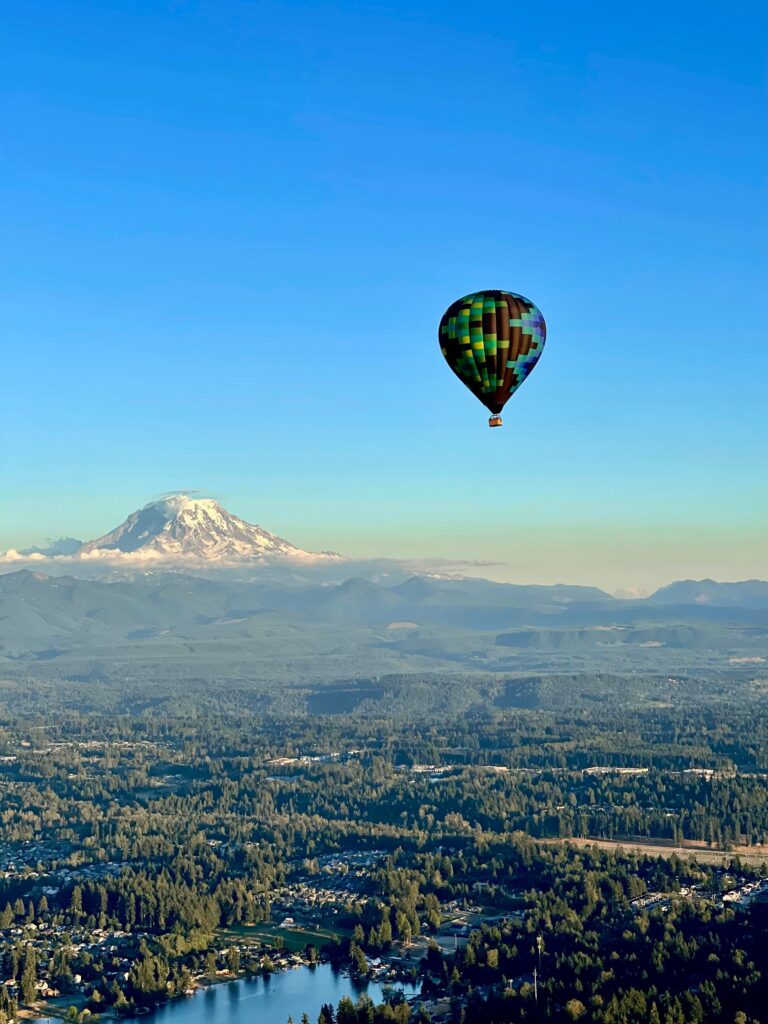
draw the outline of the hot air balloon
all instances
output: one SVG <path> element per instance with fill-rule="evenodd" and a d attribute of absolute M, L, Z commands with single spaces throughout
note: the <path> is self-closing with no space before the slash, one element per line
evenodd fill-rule
<path fill-rule="evenodd" d="M 451 369 L 465 385 L 491 412 L 489 427 L 502 426 L 501 412 L 506 402 L 522 383 L 537 363 L 545 344 L 546 326 L 541 312 L 530 300 L 519 294 L 498 290 L 484 290 L 462 297 L 450 305 L 440 321 L 439 338 L 442 353 Z"/>

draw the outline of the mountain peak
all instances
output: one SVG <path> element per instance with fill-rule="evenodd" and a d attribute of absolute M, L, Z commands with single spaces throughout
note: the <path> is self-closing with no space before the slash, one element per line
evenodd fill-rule
<path fill-rule="evenodd" d="M 198 507 L 220 507 L 218 502 L 214 499 L 209 497 L 196 497 L 192 494 L 185 492 L 175 492 L 164 495 L 160 498 L 150 502 L 144 507 L 155 506 L 160 506 L 179 511 L 183 509 Z"/>
<path fill-rule="evenodd" d="M 76 554 L 76 558 L 156 562 L 182 560 L 226 562 L 279 557 L 307 561 L 328 557 L 307 552 L 257 525 L 251 524 L 230 513 L 216 500 L 182 492 L 168 495 L 147 504 L 127 517 L 123 523 L 105 535 L 83 544 Z"/>

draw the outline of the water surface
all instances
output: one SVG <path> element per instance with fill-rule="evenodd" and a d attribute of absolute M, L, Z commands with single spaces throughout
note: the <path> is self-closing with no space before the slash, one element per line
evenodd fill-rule
<path fill-rule="evenodd" d="M 321 1006 L 326 1003 L 336 1004 L 345 994 L 355 1000 L 365 991 L 375 1002 L 383 1001 L 385 988 L 389 991 L 391 987 L 376 981 L 361 982 L 333 970 L 329 963 L 281 971 L 269 976 L 249 978 L 217 984 L 198 990 L 194 996 L 180 998 L 161 1005 L 150 1014 L 129 1019 L 142 1024 L 286 1024 L 289 1014 L 297 1024 L 306 1011 L 312 1024 L 316 1024 Z M 409 995 L 419 991 L 419 987 L 398 983 L 395 987 Z M 51 1017 L 40 1023 L 60 1024 Z"/>

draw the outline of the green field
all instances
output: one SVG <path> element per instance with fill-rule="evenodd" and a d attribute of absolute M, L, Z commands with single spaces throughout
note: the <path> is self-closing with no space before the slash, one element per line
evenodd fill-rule
<path fill-rule="evenodd" d="M 282 939 L 283 948 L 292 951 L 302 951 L 309 942 L 318 947 L 337 939 L 341 941 L 349 938 L 351 933 L 343 929 L 322 926 L 318 928 L 305 927 L 285 928 L 266 923 L 253 925 L 235 925 L 225 929 L 220 929 L 218 933 L 224 941 L 235 942 L 249 942 L 274 946 Z"/>

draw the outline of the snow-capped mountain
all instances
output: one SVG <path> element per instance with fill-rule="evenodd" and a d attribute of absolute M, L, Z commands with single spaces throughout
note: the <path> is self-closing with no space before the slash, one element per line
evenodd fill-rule
<path fill-rule="evenodd" d="M 307 552 L 256 525 L 250 524 L 229 512 L 213 499 L 192 497 L 186 494 L 174 494 L 152 502 L 134 512 L 118 527 L 99 538 L 82 544 L 72 557 L 79 560 L 112 560 L 124 563 L 196 561 L 225 563 L 278 558 L 306 562 L 326 559 L 337 556 Z"/>

